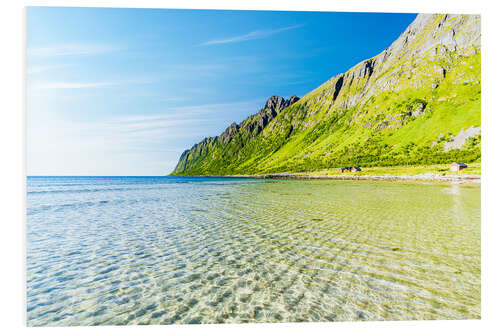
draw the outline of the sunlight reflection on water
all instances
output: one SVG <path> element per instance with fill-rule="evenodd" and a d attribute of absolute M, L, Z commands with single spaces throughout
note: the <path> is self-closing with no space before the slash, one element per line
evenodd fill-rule
<path fill-rule="evenodd" d="M 27 204 L 27 317 L 29 326 L 155 324 L 186 323 L 375 320 L 451 319 L 480 318 L 480 184 L 430 184 L 358 181 L 332 181 L 170 178 L 166 177 L 29 177 Z"/>

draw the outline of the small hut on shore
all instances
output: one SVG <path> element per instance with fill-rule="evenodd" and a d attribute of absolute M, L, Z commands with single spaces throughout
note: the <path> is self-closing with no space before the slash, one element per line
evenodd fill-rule
<path fill-rule="evenodd" d="M 467 166 L 465 163 L 455 162 L 450 165 L 450 171 L 459 171 L 468 167 Z"/>

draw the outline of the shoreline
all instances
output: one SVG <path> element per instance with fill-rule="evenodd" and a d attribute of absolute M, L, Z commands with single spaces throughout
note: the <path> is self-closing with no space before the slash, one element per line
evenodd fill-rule
<path fill-rule="evenodd" d="M 273 173 L 253 174 L 199 175 L 190 177 L 211 177 L 234 178 L 276 179 L 311 180 L 352 180 L 356 181 L 367 180 L 392 181 L 446 182 L 481 183 L 481 162 L 474 162 L 469 164 L 465 170 L 458 171 L 450 171 L 447 164 L 403 166 L 366 167 L 359 171 L 341 173 L 335 168 L 312 171 L 286 171 Z M 181 177 L 188 176 L 189 175 L 180 175 Z"/>
<path fill-rule="evenodd" d="M 248 175 L 213 176 L 207 176 L 210 177 L 238 177 L 264 179 L 290 179 L 313 180 L 371 180 L 394 181 L 424 181 L 447 182 L 460 182 L 481 183 L 481 175 L 447 175 L 431 174 L 429 173 L 410 176 L 408 175 L 315 175 L 286 173 L 278 173 L 276 174 Z"/>
<path fill-rule="evenodd" d="M 481 177 L 477 175 L 444 175 L 446 176 L 435 174 L 424 174 L 411 176 L 405 175 L 315 175 L 293 174 L 271 174 L 267 175 L 255 175 L 254 178 L 277 179 L 324 179 L 347 180 L 388 180 L 407 181 L 416 180 L 420 181 L 424 180 L 429 181 L 441 181 L 480 182 Z"/>

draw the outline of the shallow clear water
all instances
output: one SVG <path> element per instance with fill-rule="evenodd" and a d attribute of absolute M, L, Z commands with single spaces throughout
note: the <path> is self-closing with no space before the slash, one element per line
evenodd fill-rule
<path fill-rule="evenodd" d="M 27 318 L 29 326 L 153 324 L 188 323 L 443 319 L 480 318 L 480 184 L 430 184 L 395 182 L 278 180 L 148 177 L 28 177 L 27 212 Z"/>

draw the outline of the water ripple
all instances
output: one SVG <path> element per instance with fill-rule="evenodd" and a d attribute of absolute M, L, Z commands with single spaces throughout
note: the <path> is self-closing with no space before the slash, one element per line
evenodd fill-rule
<path fill-rule="evenodd" d="M 476 184 L 426 184 L 381 182 L 265 180 L 205 178 L 133 177 L 30 177 L 28 181 L 27 218 L 27 317 L 29 326 L 115 325 L 144 324 L 277 322 L 366 320 L 480 319 L 480 186 Z"/>

